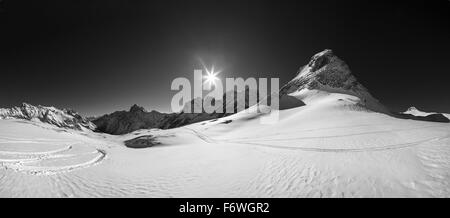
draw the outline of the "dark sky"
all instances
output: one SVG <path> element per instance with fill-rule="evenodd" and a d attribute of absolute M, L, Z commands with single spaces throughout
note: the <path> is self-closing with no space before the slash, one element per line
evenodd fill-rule
<path fill-rule="evenodd" d="M 288 1 L 213 1 L 180 0 L 174 1 L 60 0 L 44 1 L 0 0 L 0 107 L 10 107 L 24 102 L 74 109 L 85 115 L 98 115 L 129 108 L 134 102 L 150 110 L 169 111 L 171 98 L 175 92 L 169 90 L 173 78 L 183 76 L 192 78 L 194 68 L 199 68 L 199 58 L 224 70 L 220 77 L 279 77 L 281 85 L 294 77 L 298 68 L 307 63 L 312 55 L 329 47 L 342 59 L 346 61 L 357 78 L 383 103 L 395 110 L 405 110 L 410 104 L 427 111 L 450 112 L 450 85 L 449 81 L 450 47 L 450 1 Z"/>

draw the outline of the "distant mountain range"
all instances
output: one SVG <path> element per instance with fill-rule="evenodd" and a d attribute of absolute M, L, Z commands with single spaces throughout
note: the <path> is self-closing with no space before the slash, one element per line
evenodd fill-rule
<path fill-rule="evenodd" d="M 240 112 L 236 103 L 238 99 L 244 97 L 243 102 L 245 102 L 245 109 L 253 105 L 249 105 L 249 93 L 247 88 L 244 95 L 239 95 L 238 91 L 234 91 L 234 99 L 226 99 L 226 92 L 223 97 L 224 101 L 214 103 L 218 105 L 222 105 L 224 113 L 188 113 L 184 112 L 187 108 L 191 107 L 192 112 L 195 104 L 203 104 L 203 102 L 209 99 L 196 98 L 187 103 L 182 111 L 178 113 L 162 113 L 155 111 L 148 112 L 142 107 L 135 105 L 132 106 L 129 111 L 119 111 L 93 119 L 92 121 L 97 127 L 98 131 L 115 135 L 128 133 L 140 129 L 158 128 L 163 129 L 175 128 L 189 124 L 222 117 L 229 115 L 234 113 L 225 113 L 227 111 Z"/>
<path fill-rule="evenodd" d="M 259 98 L 259 92 L 249 92 L 248 87 L 243 95 L 239 95 L 238 91 L 234 91 L 234 99 L 227 99 L 225 92 L 222 102 L 214 102 L 218 105 L 222 105 L 224 113 L 186 113 L 182 111 L 178 113 L 161 113 L 157 111 L 147 111 L 142 107 L 134 105 L 127 111 L 118 111 L 96 118 L 84 118 L 72 110 L 58 109 L 53 107 L 33 106 L 25 103 L 21 106 L 8 109 L 0 109 L 0 119 L 8 119 L 13 118 L 31 120 L 36 120 L 60 127 L 80 130 L 87 129 L 115 135 L 125 134 L 141 129 L 159 128 L 164 129 L 174 128 L 198 122 L 220 118 L 240 111 L 237 107 L 237 100 L 245 102 L 245 109 L 252 106 L 248 101 L 250 93 L 256 93 Z M 334 93 L 344 94 L 353 97 L 344 100 L 354 102 L 358 110 L 364 110 L 382 113 L 399 118 L 438 122 L 450 122 L 448 114 L 422 112 L 413 107 L 402 113 L 392 112 L 371 95 L 367 89 L 357 81 L 346 63 L 336 56 L 332 51 L 327 49 L 313 56 L 306 66 L 300 68 L 296 77 L 282 87 L 279 92 L 266 97 L 270 98 L 279 97 L 280 110 L 301 106 L 322 99 L 321 97 Z M 211 99 L 196 98 L 187 103 L 184 109 L 198 105 Z M 231 109 L 232 113 L 225 113 Z M 237 99 L 242 97 L 246 99 Z"/>
<path fill-rule="evenodd" d="M 54 107 L 36 106 L 30 104 L 24 103 L 20 106 L 6 109 L 0 108 L 0 119 L 21 119 L 33 121 L 39 121 L 44 123 L 48 123 L 62 128 L 66 128 L 80 130 L 95 130 L 96 126 L 91 122 L 74 111 L 67 109 L 58 109 Z"/>

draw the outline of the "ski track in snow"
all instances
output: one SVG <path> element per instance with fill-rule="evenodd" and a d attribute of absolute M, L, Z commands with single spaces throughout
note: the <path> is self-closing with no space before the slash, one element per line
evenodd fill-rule
<path fill-rule="evenodd" d="M 241 144 L 261 146 L 266 147 L 280 149 L 296 150 L 316 152 L 331 152 L 335 153 L 344 152 L 362 152 L 379 151 L 399 149 L 406 148 L 419 145 L 424 143 L 438 140 L 442 139 L 449 138 L 449 136 L 445 136 L 447 137 L 429 139 L 407 143 L 394 144 L 390 145 L 376 147 L 358 148 L 346 148 L 338 149 L 340 148 L 333 149 L 325 148 L 303 147 L 284 146 L 274 145 L 259 143 L 246 142 L 238 141 L 228 141 L 228 142 Z"/>
<path fill-rule="evenodd" d="M 330 148 L 300 147 L 277 145 L 273 145 L 269 144 L 259 143 L 257 142 L 274 141 L 278 141 L 277 139 L 271 140 L 267 140 L 253 139 L 250 143 L 249 141 L 231 140 L 219 140 L 213 139 L 208 136 L 193 129 L 185 127 L 187 129 L 202 140 L 207 143 L 218 143 L 237 144 L 259 146 L 278 149 L 299 150 L 303 151 L 318 152 L 331 152 L 335 153 L 342 152 L 364 152 L 379 151 L 399 149 L 411 147 L 430 142 L 442 140 L 450 138 L 450 133 L 442 137 L 434 137 L 427 139 L 411 142 L 369 147 L 361 148 Z M 442 126 L 428 126 L 430 127 L 414 128 L 395 130 L 377 131 L 353 134 L 316 137 L 305 137 L 295 138 L 296 140 L 309 139 L 336 138 L 334 137 L 348 137 L 352 136 L 361 135 L 392 132 L 398 131 L 402 131 L 415 130 L 425 128 L 442 128 Z M 285 141 L 284 139 L 279 141 Z"/>
<path fill-rule="evenodd" d="M 240 141 L 238 140 L 244 139 L 248 139 L 252 141 L 292 141 L 312 139 L 319 139 L 334 138 L 338 138 L 354 136 L 367 135 L 384 133 L 405 132 L 403 131 L 420 130 L 430 128 L 445 128 L 442 126 L 424 126 L 426 127 L 407 128 L 401 129 L 385 130 L 375 131 L 356 133 L 349 134 L 333 135 L 316 136 L 308 137 L 283 138 L 273 139 L 265 139 L 245 138 L 236 138 L 230 141 L 235 142 L 243 142 L 245 141 Z M 272 135 L 266 135 L 268 136 L 264 136 L 264 138 L 270 136 L 274 136 Z M 258 137 L 261 138 L 263 137 Z"/>
<path fill-rule="evenodd" d="M 10 169 L 19 172 L 23 172 L 35 175 L 51 175 L 59 173 L 68 172 L 78 169 L 89 167 L 99 163 L 106 158 L 106 151 L 98 149 L 94 149 L 89 152 L 80 152 L 70 153 L 74 147 L 81 146 L 84 144 L 74 143 L 58 149 L 37 152 L 31 151 L 27 152 L 23 151 L 4 151 L 0 150 L 0 168 Z M 64 161 L 75 159 L 79 157 L 81 158 L 89 155 L 94 157 L 89 158 L 87 161 L 83 161 L 75 164 L 65 164 Z M 58 163 L 54 166 L 38 166 L 46 161 L 59 161 L 63 163 Z M 39 146 L 39 144 L 50 145 L 48 144 L 57 145 L 59 144 L 53 142 L 35 141 L 36 145 L 34 146 Z M 21 140 L 15 140 L 10 142 L 16 143 Z M 4 142 L 2 143 L 9 144 L 8 142 Z"/>

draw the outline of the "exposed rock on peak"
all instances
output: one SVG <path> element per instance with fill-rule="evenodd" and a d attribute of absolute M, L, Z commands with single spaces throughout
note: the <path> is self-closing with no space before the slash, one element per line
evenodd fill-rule
<path fill-rule="evenodd" d="M 327 49 L 323 51 L 314 55 L 308 64 L 308 65 L 311 69 L 312 72 L 314 72 L 328 64 L 332 61 L 332 59 L 336 57 L 330 49 Z"/>
<path fill-rule="evenodd" d="M 129 112 L 133 113 L 142 112 L 146 112 L 146 111 L 143 107 L 139 106 L 136 104 L 135 104 L 130 108 Z"/>
<path fill-rule="evenodd" d="M 0 119 L 16 119 L 35 120 L 54 125 L 58 127 L 80 130 L 85 129 L 83 128 L 93 130 L 96 128 L 94 124 L 89 121 L 89 120 L 84 118 L 73 110 L 67 109 L 58 109 L 54 107 L 38 106 L 34 106 L 30 104 L 26 103 L 22 103 L 22 106 L 5 109 L 0 109 Z"/>
<path fill-rule="evenodd" d="M 332 50 L 326 49 L 312 57 L 308 64 L 301 68 L 300 69 L 296 77 L 280 89 L 280 96 L 296 93 L 306 104 L 309 97 L 318 91 L 322 93 L 337 93 L 350 95 L 359 98 L 359 104 L 369 109 L 374 111 L 387 113 L 388 111 L 378 100 L 374 98 L 362 84 L 360 84 L 351 72 L 347 64 L 335 55 Z M 310 93 L 308 91 L 316 91 Z"/>
<path fill-rule="evenodd" d="M 333 54 L 331 50 L 327 49 L 313 56 L 308 64 L 300 69 L 296 77 L 287 84 L 281 88 L 281 93 L 291 93 L 305 88 L 310 90 L 319 89 L 336 89 L 336 91 L 345 92 L 352 92 L 352 94 L 356 94 L 359 92 L 367 92 L 367 89 L 357 82 L 356 78 L 352 74 L 346 63 Z"/>

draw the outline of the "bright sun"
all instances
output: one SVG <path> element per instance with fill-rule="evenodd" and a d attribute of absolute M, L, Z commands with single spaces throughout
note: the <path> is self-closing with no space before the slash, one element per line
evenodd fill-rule
<path fill-rule="evenodd" d="M 205 80 L 205 84 L 206 83 L 210 86 L 212 85 L 216 85 L 215 81 L 220 79 L 216 76 L 220 73 L 219 71 L 215 72 L 214 70 L 214 66 L 212 66 L 212 69 L 210 71 L 206 69 L 206 75 L 204 76 Z"/>

